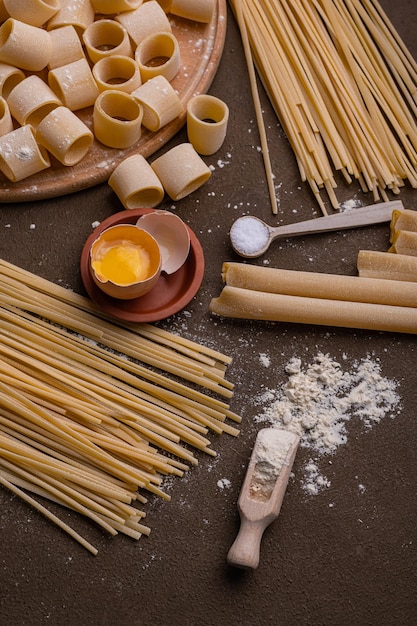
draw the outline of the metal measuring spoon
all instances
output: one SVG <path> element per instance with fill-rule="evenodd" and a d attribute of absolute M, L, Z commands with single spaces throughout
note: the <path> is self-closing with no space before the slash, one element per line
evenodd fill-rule
<path fill-rule="evenodd" d="M 346 229 L 390 221 L 394 210 L 404 210 L 403 201 L 397 200 L 372 205 L 301 222 L 277 227 L 272 227 L 257 217 L 248 215 L 237 219 L 233 224 L 230 230 L 230 241 L 235 252 L 244 258 L 256 258 L 265 253 L 274 240 L 309 234 Z"/>

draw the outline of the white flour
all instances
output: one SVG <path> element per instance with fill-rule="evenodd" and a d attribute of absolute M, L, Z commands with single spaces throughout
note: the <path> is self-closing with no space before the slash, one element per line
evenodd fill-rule
<path fill-rule="evenodd" d="M 270 496 L 283 467 L 289 464 L 290 451 L 297 438 L 294 434 L 286 430 L 271 428 L 259 430 L 256 443 L 255 462 L 250 485 L 250 491 L 252 498 L 260 500 L 267 500 Z"/>
<path fill-rule="evenodd" d="M 286 366 L 288 381 L 281 389 L 268 391 L 259 399 L 265 406 L 261 414 L 257 416 L 256 421 L 266 422 L 275 427 L 296 433 L 300 438 L 300 447 L 309 448 L 319 456 L 334 453 L 338 447 L 346 443 L 348 437 L 347 424 L 352 419 L 360 419 L 365 426 L 370 428 L 399 405 L 400 399 L 396 391 L 397 383 L 382 376 L 379 363 L 367 357 L 354 365 L 351 371 L 344 371 L 341 365 L 328 355 L 320 353 L 304 368 L 300 358 L 292 358 Z M 329 486 L 329 481 L 321 475 L 315 461 L 311 459 L 304 468 L 306 476 L 304 486 L 307 492 L 316 493 L 323 488 Z"/>

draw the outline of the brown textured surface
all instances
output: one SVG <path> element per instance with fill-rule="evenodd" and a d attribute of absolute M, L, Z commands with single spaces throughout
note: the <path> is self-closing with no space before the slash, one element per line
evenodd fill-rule
<path fill-rule="evenodd" d="M 229 14 L 226 43 L 220 67 L 210 91 L 230 104 L 231 117 L 227 139 L 220 153 L 206 161 L 215 167 L 211 179 L 204 187 L 176 205 L 176 210 L 200 238 L 206 256 L 206 272 L 199 294 L 184 310 L 160 325 L 234 355 L 227 377 L 237 384 L 232 408 L 243 416 L 240 438 L 211 436 L 218 458 L 199 457 L 199 466 L 170 486 L 171 502 L 151 501 L 147 509 L 151 535 L 136 542 L 121 536 L 110 539 L 87 522 L 64 512 L 63 516 L 100 549 L 95 558 L 9 493 L 0 489 L 0 624 L 19 626 L 96 624 L 100 626 L 214 626 L 225 624 L 240 626 L 414 625 L 417 611 L 416 450 L 416 372 L 417 338 L 411 336 L 285 324 L 267 324 L 214 320 L 208 313 L 209 300 L 221 290 L 220 266 L 224 260 L 236 260 L 229 247 L 227 233 L 233 220 L 245 212 L 253 212 L 273 224 L 311 218 L 318 214 L 307 188 L 301 186 L 290 148 L 264 100 L 281 213 L 275 221 L 271 216 L 254 115 L 240 41 L 234 21 Z M 252 420 L 259 410 L 251 401 L 263 386 L 277 388 L 285 382 L 284 366 L 294 354 L 309 361 L 320 350 L 348 364 L 369 354 L 380 361 L 384 375 L 399 382 L 402 411 L 368 431 L 352 423 L 348 442 L 321 468 L 332 484 L 315 497 L 307 497 L 300 485 L 300 470 L 310 452 L 300 449 L 294 465 L 295 479 L 290 483 L 278 520 L 265 532 L 259 569 L 249 574 L 227 568 L 226 555 L 238 529 L 236 502 L 258 426 Z M 122 208 L 106 183 L 73 195 L 46 201 L 0 206 L 0 257 L 61 284 L 82 291 L 78 262 L 82 248 L 95 223 Z M 359 248 L 386 249 L 389 240 L 386 224 L 356 231 L 321 235 L 277 244 L 257 263 L 286 268 L 353 274 Z M 382 3 L 411 50 L 417 55 L 416 35 L 417 9 L 414 0 L 400 0 L 394 5 L 386 0 Z M 356 188 L 340 185 L 341 200 L 356 196 L 371 204 Z M 406 190 L 400 195 L 407 205 L 417 207 L 417 191 Z M 223 477 L 231 480 L 231 489 L 219 489 L 216 482 Z M 259 354 L 269 354 L 271 367 L 260 367 Z M 186 139 L 183 130 L 169 145 Z M 367 488 L 362 494 L 358 488 L 360 482 Z"/>

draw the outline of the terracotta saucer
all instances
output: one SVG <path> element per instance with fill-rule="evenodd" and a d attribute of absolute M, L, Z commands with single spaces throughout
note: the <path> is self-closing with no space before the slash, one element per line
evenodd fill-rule
<path fill-rule="evenodd" d="M 89 256 L 91 246 L 93 242 L 101 232 L 111 226 L 122 223 L 135 224 L 140 216 L 153 211 L 153 209 L 133 209 L 114 214 L 102 222 L 89 236 L 83 248 L 80 263 L 81 276 L 85 289 L 92 300 L 105 312 L 116 318 L 131 322 L 148 323 L 164 319 L 180 311 L 189 303 L 199 290 L 204 276 L 204 254 L 200 243 L 193 231 L 187 226 L 190 236 L 190 252 L 184 265 L 174 273 L 170 275 L 163 273 L 155 287 L 142 297 L 131 300 L 121 300 L 110 297 L 101 291 L 95 283 L 91 275 Z"/>

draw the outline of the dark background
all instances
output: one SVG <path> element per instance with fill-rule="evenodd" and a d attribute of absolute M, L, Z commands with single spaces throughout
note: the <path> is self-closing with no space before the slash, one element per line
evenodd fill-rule
<path fill-rule="evenodd" d="M 229 103 L 231 116 L 227 138 L 219 153 L 205 160 L 214 167 L 210 181 L 194 194 L 175 204 L 166 199 L 161 208 L 174 209 L 197 234 L 205 251 L 206 269 L 201 290 L 185 310 L 160 323 L 162 327 L 225 352 L 235 357 L 227 375 L 236 385 L 232 409 L 243 416 L 239 438 L 211 436 L 217 459 L 198 454 L 199 464 L 188 475 L 167 485 L 172 501 L 150 500 L 146 510 L 151 536 L 136 542 L 123 536 L 110 538 L 80 517 L 65 512 L 61 515 L 100 549 L 95 558 L 66 535 L 6 490 L 0 489 L 0 624 L 17 626 L 98 624 L 136 626 L 295 625 L 406 625 L 416 623 L 417 544 L 416 517 L 416 336 L 298 325 L 241 322 L 211 318 L 208 309 L 211 298 L 220 294 L 222 261 L 237 260 L 230 249 L 228 231 L 235 218 L 245 213 L 253 213 L 276 225 L 319 216 L 318 209 L 306 185 L 301 184 L 292 151 L 266 99 L 262 95 L 273 167 L 276 176 L 279 216 L 271 215 L 254 111 L 239 33 L 230 12 L 224 53 L 210 92 Z M 301 469 L 310 453 L 300 448 L 279 519 L 265 532 L 259 568 L 251 574 L 228 568 L 226 554 L 238 531 L 237 499 L 258 426 L 253 419 L 260 411 L 254 400 L 263 388 L 278 388 L 286 382 L 285 365 L 293 355 L 308 363 L 320 351 L 348 364 L 368 356 L 380 362 L 383 375 L 398 382 L 402 409 L 367 431 L 360 423 L 350 424 L 348 443 L 319 465 L 332 484 L 316 496 L 307 496 L 301 486 Z M 84 293 L 78 266 L 81 250 L 95 223 L 123 209 L 107 183 L 96 187 L 61 198 L 0 206 L 0 253 L 3 258 L 62 285 Z M 361 248 L 387 250 L 388 226 L 384 225 L 276 243 L 257 265 L 355 275 L 357 253 Z M 385 1 L 381 2 L 410 50 L 417 55 L 416 30 L 417 8 L 414 0 Z M 357 185 L 341 182 L 337 192 L 341 202 L 357 198 L 361 204 L 372 204 L 372 198 L 361 194 Z M 400 196 L 406 206 L 417 208 L 417 191 L 405 188 Z M 231 481 L 230 488 L 219 489 L 217 482 L 224 477 Z M 186 140 L 184 129 L 166 147 Z M 260 364 L 260 353 L 270 358 L 269 368 Z"/>

